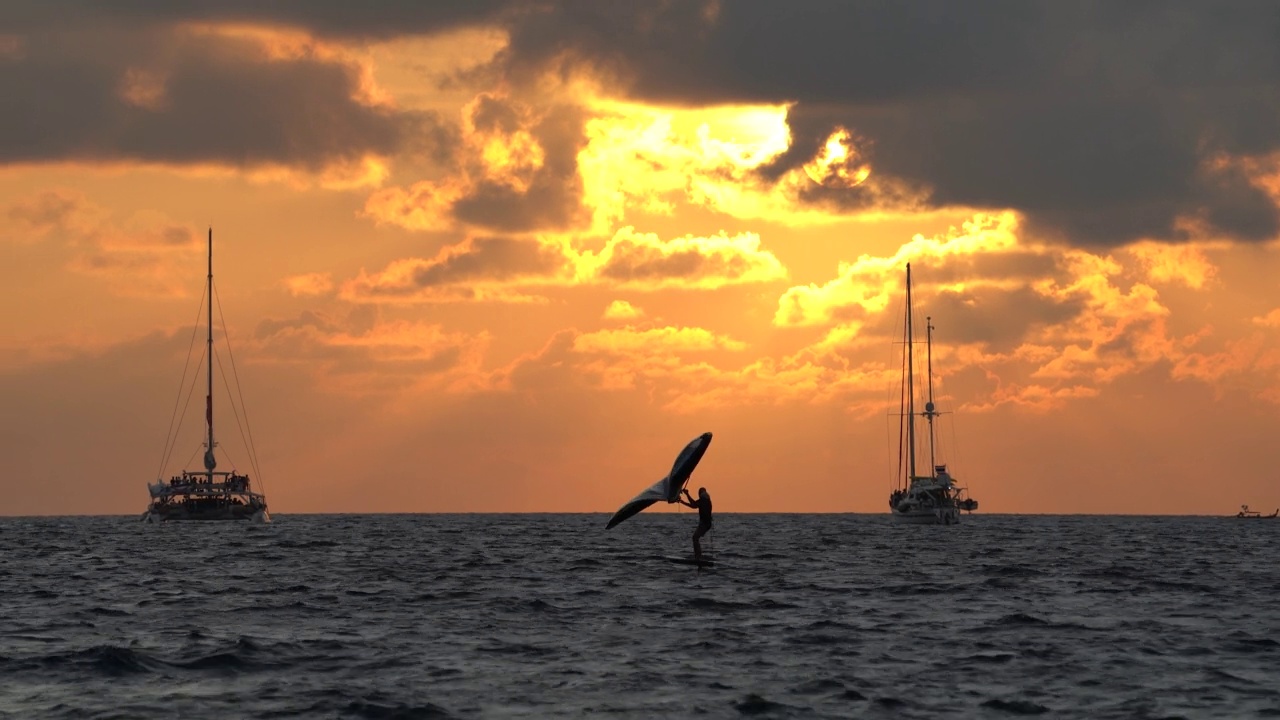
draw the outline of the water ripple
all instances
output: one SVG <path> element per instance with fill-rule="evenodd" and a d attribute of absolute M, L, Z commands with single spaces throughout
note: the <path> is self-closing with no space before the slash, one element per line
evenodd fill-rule
<path fill-rule="evenodd" d="M 954 528 L 902 527 L 879 515 L 724 515 L 717 521 L 715 569 L 670 564 L 665 557 L 688 553 L 689 515 L 649 513 L 607 532 L 597 515 L 281 516 L 269 527 L 236 525 L 142 526 L 133 518 L 0 518 L 0 717 L 263 718 L 686 717 L 731 718 L 1280 717 L 1280 689 L 1272 679 L 1280 654 L 1280 580 L 1272 568 L 1279 525 L 1199 518 L 975 516 Z"/>

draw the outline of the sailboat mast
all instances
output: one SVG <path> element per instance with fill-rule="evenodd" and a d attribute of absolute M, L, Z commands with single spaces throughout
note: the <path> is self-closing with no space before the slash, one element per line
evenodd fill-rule
<path fill-rule="evenodd" d="M 911 270 L 909 262 L 906 267 L 906 316 L 907 382 L 908 408 L 907 412 L 908 428 L 908 447 L 909 467 L 908 486 L 917 474 L 916 465 L 916 455 L 914 397 L 913 327 L 912 322 Z"/>
<path fill-rule="evenodd" d="M 213 471 L 216 466 L 216 459 L 214 453 L 214 446 L 213 402 L 212 398 L 213 388 L 213 317 L 212 306 L 214 301 L 213 294 L 212 241 L 212 231 L 211 226 L 208 230 L 208 248 L 207 301 L 208 305 L 207 316 L 207 347 L 206 351 L 207 361 L 207 401 L 206 416 L 208 433 L 207 446 L 204 462 L 208 475 L 209 483 L 213 482 Z"/>
<path fill-rule="evenodd" d="M 936 472 L 934 418 L 936 414 L 934 401 L 932 367 L 931 348 L 933 327 L 931 321 L 931 316 L 927 316 L 927 351 L 928 395 L 925 410 L 925 415 L 927 419 L 929 428 L 929 441 L 930 475 L 933 476 Z"/>

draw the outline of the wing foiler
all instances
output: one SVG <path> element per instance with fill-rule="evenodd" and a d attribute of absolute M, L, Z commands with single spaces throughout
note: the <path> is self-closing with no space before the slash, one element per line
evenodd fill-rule
<path fill-rule="evenodd" d="M 640 512 L 654 503 L 661 501 L 675 503 L 693 471 L 706 451 L 712 438 L 712 432 L 706 432 L 689 442 L 677 457 L 669 474 L 625 504 L 613 515 L 605 529 L 609 529 Z"/>

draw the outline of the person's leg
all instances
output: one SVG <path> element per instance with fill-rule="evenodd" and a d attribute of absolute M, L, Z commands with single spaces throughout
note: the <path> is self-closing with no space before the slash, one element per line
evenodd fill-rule
<path fill-rule="evenodd" d="M 693 535 L 693 541 L 695 560 L 701 560 L 702 553 L 701 549 L 700 540 L 701 536 L 706 533 L 706 527 L 700 524 L 695 531 Z"/>

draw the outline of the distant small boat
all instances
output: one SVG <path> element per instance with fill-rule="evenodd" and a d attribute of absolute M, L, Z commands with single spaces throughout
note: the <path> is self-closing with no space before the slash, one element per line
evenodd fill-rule
<path fill-rule="evenodd" d="M 1247 505 L 1242 505 L 1241 510 L 1233 517 L 1241 519 L 1274 519 L 1280 516 L 1280 507 L 1270 515 L 1263 515 L 1258 511 L 1250 510 Z"/>
<path fill-rule="evenodd" d="M 976 511 L 979 503 L 966 495 L 967 489 L 956 485 L 945 464 L 936 463 L 934 419 L 940 414 L 934 404 L 932 374 L 932 318 L 926 318 L 927 390 L 922 412 L 917 410 L 915 380 L 911 269 L 909 263 L 906 268 L 906 313 L 904 322 L 903 381 L 901 396 L 898 486 L 890 495 L 889 502 L 892 516 L 899 521 L 914 524 L 935 524 L 950 525 L 959 523 L 961 511 Z M 927 420 L 929 466 L 933 471 L 926 475 L 918 473 L 916 417 L 923 417 Z"/>
<path fill-rule="evenodd" d="M 204 441 L 203 470 L 185 470 L 165 481 L 162 476 L 154 483 L 148 483 L 150 502 L 140 520 L 151 523 L 174 520 L 246 520 L 265 523 L 270 522 L 265 495 L 252 490 L 249 476 L 233 471 L 218 471 L 215 453 L 213 383 L 213 306 L 212 229 L 208 233 L 207 321 L 206 360 L 206 436 Z M 161 474 L 176 441 L 176 429 L 166 440 L 165 454 L 161 462 Z M 252 448 L 252 435 L 248 434 L 251 462 L 256 464 L 256 454 Z M 243 412 L 237 412 L 237 420 L 243 416 Z"/>

